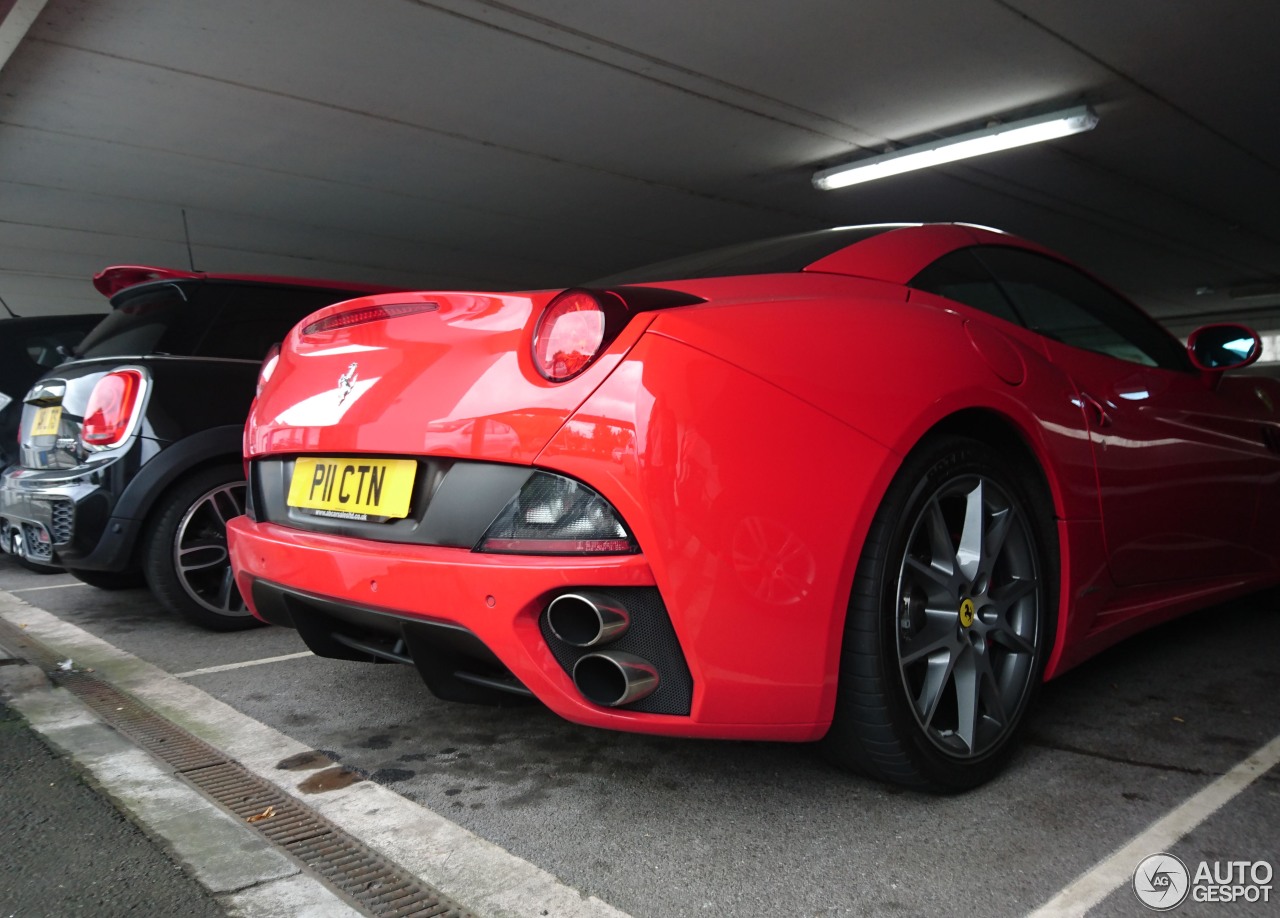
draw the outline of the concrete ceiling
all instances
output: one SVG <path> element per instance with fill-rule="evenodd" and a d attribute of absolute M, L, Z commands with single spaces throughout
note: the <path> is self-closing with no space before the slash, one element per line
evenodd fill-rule
<path fill-rule="evenodd" d="M 1280 70 L 1274 63 L 1278 13 L 1266 0 L 1074 0 L 632 0 L 223 0 L 208 4 L 147 0 L 0 0 L 0 295 L 22 315 L 104 308 L 87 279 L 107 263 L 189 264 L 203 270 L 336 277 L 429 287 L 553 287 L 699 248 L 818 226 L 886 221 L 959 220 L 1000 227 L 1057 248 L 1113 282 L 1174 327 L 1193 325 L 1201 314 L 1241 314 L 1263 328 L 1280 328 Z M 812 188 L 814 169 L 941 132 L 1082 101 L 1095 107 L 1101 122 L 1091 133 L 834 192 Z M 1248 283 L 1272 293 L 1242 299 Z"/>

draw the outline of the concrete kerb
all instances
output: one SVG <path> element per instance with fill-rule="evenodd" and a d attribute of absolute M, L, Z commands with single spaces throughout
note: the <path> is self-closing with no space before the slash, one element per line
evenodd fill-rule
<path fill-rule="evenodd" d="M 298 864 L 209 801 L 89 712 L 69 691 L 52 685 L 36 666 L 22 665 L 0 668 L 0 688 L 9 703 L 46 742 L 66 755 L 88 778 L 91 783 L 150 836 L 164 846 L 231 914 L 245 918 L 281 918 L 304 913 L 329 916 L 360 915 L 314 878 L 302 875 Z"/>
<path fill-rule="evenodd" d="M 382 786 L 365 781 L 319 795 L 304 795 L 298 788 L 299 774 L 276 768 L 282 759 L 314 750 L 249 717 L 191 685 L 6 592 L 0 590 L 0 615 L 64 657 L 72 660 L 77 669 L 93 669 L 102 679 L 138 698 L 156 711 L 307 805 L 372 848 L 477 913 L 492 918 L 539 918 L 548 914 L 563 918 L 629 918 L 626 914 L 559 881 L 556 877 Z"/>

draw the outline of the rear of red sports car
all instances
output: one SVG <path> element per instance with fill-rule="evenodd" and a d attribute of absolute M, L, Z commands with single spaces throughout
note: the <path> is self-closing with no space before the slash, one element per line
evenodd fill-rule
<path fill-rule="evenodd" d="M 532 694 L 561 715 L 581 723 L 659 733 L 803 740 L 822 736 L 831 717 L 840 629 L 858 537 L 892 470 L 887 449 L 853 427 L 832 402 L 841 367 L 806 367 L 825 351 L 809 310 L 846 310 L 854 293 L 872 310 L 904 308 L 902 287 L 821 273 L 792 273 L 527 294 L 431 293 L 369 297 L 322 310 L 294 328 L 262 389 L 245 433 L 252 493 L 249 516 L 233 523 L 233 552 L 241 591 L 261 618 L 297 629 L 317 654 L 353 659 L 413 661 L 441 697 L 482 700 Z M 744 347 L 777 351 L 775 367 L 756 366 Z"/>
<path fill-rule="evenodd" d="M 1085 517 L 1083 544 L 1096 544 L 1097 497 L 1083 416 L 1068 379 L 1046 360 L 1034 332 L 911 290 L 908 281 L 941 255 L 979 242 L 1040 250 L 991 231 L 941 226 L 853 228 L 799 236 L 575 289 L 532 293 L 430 292 L 369 297 L 324 308 L 297 326 L 265 369 L 244 442 L 251 477 L 248 513 L 230 524 L 232 558 L 241 592 L 259 618 L 296 629 L 319 656 L 414 664 L 437 696 L 471 702 L 534 697 L 570 720 L 599 727 L 698 737 L 815 740 L 831 729 L 839 688 L 841 711 L 883 704 L 900 750 L 873 762 L 864 753 L 889 726 L 858 722 L 840 760 L 907 783 L 962 787 L 989 777 L 1025 709 L 1055 641 L 1059 519 Z M 840 657 L 856 577 L 873 524 L 903 566 L 881 573 L 888 619 L 874 598 L 866 614 L 885 643 L 865 657 L 875 694 L 837 676 L 865 664 Z M 885 505 L 886 493 L 913 445 L 942 418 L 949 435 L 915 486 Z M 978 408 L 1007 420 L 1010 449 L 974 451 L 965 426 Z M 940 762 L 932 776 L 897 761 Z"/>

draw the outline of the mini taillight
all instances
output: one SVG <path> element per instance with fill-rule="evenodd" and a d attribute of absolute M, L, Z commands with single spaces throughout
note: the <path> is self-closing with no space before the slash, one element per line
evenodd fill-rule
<path fill-rule="evenodd" d="M 111 372 L 100 379 L 91 393 L 83 422 L 80 438 L 86 446 L 99 449 L 113 447 L 123 442 L 132 431 L 135 412 L 143 386 L 143 375 L 141 371 L 129 369 Z"/>
<path fill-rule="evenodd" d="M 438 310 L 438 304 L 431 302 L 365 306 L 332 314 L 305 326 L 300 333 L 304 335 L 312 335 L 328 331 L 346 328 L 365 323 Z"/>
<path fill-rule="evenodd" d="M 572 378 L 585 370 L 602 351 L 625 322 L 628 308 L 617 295 L 610 292 L 596 292 L 579 289 L 569 289 L 556 296 L 548 305 L 539 319 L 533 338 L 533 356 L 535 365 L 543 377 L 554 382 L 561 382 Z"/>
<path fill-rule="evenodd" d="M 279 361 L 281 351 L 280 344 L 276 343 L 271 346 L 260 368 L 257 381 L 256 396 L 260 396 L 263 389 L 273 375 Z"/>

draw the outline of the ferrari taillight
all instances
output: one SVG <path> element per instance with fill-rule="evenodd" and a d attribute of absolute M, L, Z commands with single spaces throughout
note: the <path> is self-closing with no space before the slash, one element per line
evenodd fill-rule
<path fill-rule="evenodd" d="M 80 435 L 81 440 L 87 447 L 101 449 L 117 446 L 129 436 L 133 428 L 143 386 L 143 374 L 140 370 L 128 369 L 109 373 L 99 380 L 90 395 Z"/>
<path fill-rule="evenodd" d="M 607 500 L 586 485 L 561 475 L 539 470 L 530 476 L 487 530 L 476 550 L 482 552 L 559 555 L 637 553 L 638 547 L 617 512 Z"/>
<path fill-rule="evenodd" d="M 535 366 L 543 377 L 554 382 L 561 382 L 572 378 L 585 370 L 602 351 L 625 321 L 627 308 L 617 295 L 607 292 L 598 293 L 579 289 L 569 289 L 556 296 L 548 305 L 538 321 L 533 340 L 533 355 Z"/>

